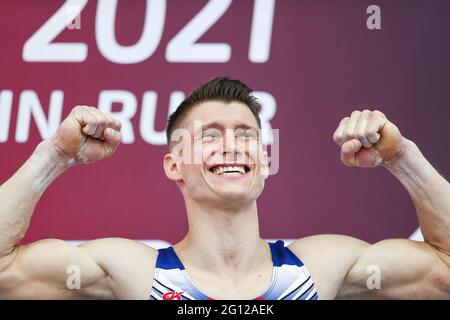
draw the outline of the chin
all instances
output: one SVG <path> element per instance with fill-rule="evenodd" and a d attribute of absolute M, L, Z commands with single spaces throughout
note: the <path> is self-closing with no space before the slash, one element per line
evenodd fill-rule
<path fill-rule="evenodd" d="M 216 193 L 220 200 L 218 201 L 227 203 L 234 205 L 244 205 L 249 204 L 255 201 L 260 193 L 255 194 L 255 191 L 251 191 L 247 189 L 239 190 L 234 189 L 232 190 L 217 190 L 217 193 Z"/>

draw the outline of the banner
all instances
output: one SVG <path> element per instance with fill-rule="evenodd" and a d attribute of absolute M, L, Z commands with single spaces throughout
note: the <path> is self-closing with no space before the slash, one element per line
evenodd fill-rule
<path fill-rule="evenodd" d="M 449 1 L 366 1 L 230 0 L 179 0 L 117 1 L 113 0 L 31 1 L 2 0 L 0 6 L 1 57 L 0 66 L 0 183 L 6 181 L 30 155 L 38 143 L 52 134 L 75 105 L 95 106 L 123 121 L 123 143 L 110 159 L 91 165 L 74 167 L 56 180 L 38 203 L 25 242 L 46 238 L 74 240 L 108 237 L 123 237 L 135 239 L 156 239 L 174 243 L 181 240 L 187 230 L 187 221 L 182 197 L 175 184 L 165 177 L 161 161 L 167 151 L 164 129 L 168 116 L 195 87 L 216 76 L 228 76 L 239 79 L 253 88 L 260 101 L 265 145 L 274 144 L 270 129 L 279 129 L 279 167 L 277 173 L 269 177 L 258 205 L 262 238 L 295 239 L 319 233 L 346 234 L 372 242 L 387 238 L 409 237 L 418 226 L 414 205 L 402 185 L 384 168 L 366 169 L 344 167 L 340 160 L 340 150 L 331 137 L 342 118 L 350 115 L 353 110 L 379 109 L 400 128 L 402 134 L 416 143 L 431 163 L 445 176 L 450 172 L 449 121 L 450 117 L 449 62 L 450 50 L 449 31 L 446 14 L 450 9 Z"/>

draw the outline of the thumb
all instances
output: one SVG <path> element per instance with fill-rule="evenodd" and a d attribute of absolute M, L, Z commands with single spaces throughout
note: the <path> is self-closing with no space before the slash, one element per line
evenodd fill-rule
<path fill-rule="evenodd" d="M 362 145 L 360 141 L 356 139 L 351 139 L 343 144 L 341 147 L 341 161 L 347 166 L 357 166 L 356 154 L 362 147 Z"/>

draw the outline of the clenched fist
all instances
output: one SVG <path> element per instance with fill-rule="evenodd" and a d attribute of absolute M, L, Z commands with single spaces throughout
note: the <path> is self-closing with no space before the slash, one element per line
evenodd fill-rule
<path fill-rule="evenodd" d="M 333 136 L 334 141 L 341 146 L 341 159 L 344 164 L 348 166 L 373 167 L 386 163 L 393 159 L 402 153 L 404 146 L 403 144 L 404 140 L 398 128 L 386 118 L 382 112 L 378 111 L 363 110 L 365 111 L 353 111 L 350 117 L 345 117 L 340 123 Z"/>
<path fill-rule="evenodd" d="M 81 106 L 76 106 L 64 120 L 56 131 L 55 135 L 50 138 L 58 153 L 67 160 L 72 163 L 92 163 L 111 156 L 121 141 L 121 136 L 120 131 L 121 127 L 121 123 L 117 120 L 93 107 Z"/>

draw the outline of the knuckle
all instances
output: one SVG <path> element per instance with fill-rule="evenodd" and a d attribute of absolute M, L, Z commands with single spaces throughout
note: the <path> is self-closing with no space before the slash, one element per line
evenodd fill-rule
<path fill-rule="evenodd" d="M 343 133 L 341 137 L 341 141 L 347 141 L 351 139 L 352 137 L 353 136 L 348 133 Z"/>
<path fill-rule="evenodd" d="M 375 138 L 377 134 L 377 132 L 370 130 L 365 132 L 365 136 L 369 138 Z"/>
<path fill-rule="evenodd" d="M 358 110 L 354 110 L 351 114 L 351 117 L 359 116 L 361 113 L 362 112 Z"/>
<path fill-rule="evenodd" d="M 335 133 L 333 135 L 333 139 L 335 142 L 339 142 L 342 141 L 343 138 L 341 134 Z"/>
<path fill-rule="evenodd" d="M 109 123 L 112 127 L 113 125 L 115 129 L 116 127 L 119 131 L 121 129 L 122 125 L 123 124 L 119 121 L 111 117 L 111 119 Z"/>
<path fill-rule="evenodd" d="M 363 133 L 365 132 L 360 132 L 362 131 L 358 132 L 355 134 L 355 135 L 358 140 L 365 140 L 366 138 L 365 134 Z"/>
<path fill-rule="evenodd" d="M 366 132 L 365 135 L 368 139 L 372 139 L 371 140 L 375 138 L 376 136 L 375 132 L 371 131 L 372 132 Z"/>
<path fill-rule="evenodd" d="M 339 137 L 340 135 L 340 134 L 337 129 L 336 131 L 334 131 L 333 135 L 333 139 L 335 139 Z"/>
<path fill-rule="evenodd" d="M 345 117 L 340 121 L 340 125 L 344 125 L 351 119 L 349 117 Z"/>
<path fill-rule="evenodd" d="M 374 110 L 373 113 L 374 115 L 382 117 L 385 117 L 384 113 L 378 110 Z"/>
<path fill-rule="evenodd" d="M 86 107 L 82 105 L 79 105 L 75 106 L 72 110 L 72 112 L 76 113 L 84 111 Z"/>
<path fill-rule="evenodd" d="M 354 134 L 354 133 L 349 130 L 345 130 L 343 133 L 343 138 L 347 140 L 353 138 Z"/>
<path fill-rule="evenodd" d="M 372 111 L 368 116 L 368 119 L 369 123 L 377 120 L 378 117 L 376 113 Z"/>
<path fill-rule="evenodd" d="M 107 115 L 107 120 L 109 124 L 114 124 L 115 122 L 115 120 L 109 115 Z"/>

